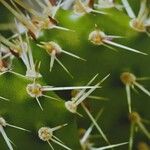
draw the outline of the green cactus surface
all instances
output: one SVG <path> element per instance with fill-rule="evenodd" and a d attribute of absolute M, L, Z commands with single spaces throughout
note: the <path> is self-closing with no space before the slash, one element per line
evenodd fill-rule
<path fill-rule="evenodd" d="M 107 149 L 130 150 L 150 150 L 150 71 L 149 67 L 150 63 L 150 0 L 144 0 L 66 0 L 62 1 L 52 0 L 0 0 L 0 150 L 46 150 L 50 149 L 61 150 L 65 149 L 72 150 L 103 150 Z"/>

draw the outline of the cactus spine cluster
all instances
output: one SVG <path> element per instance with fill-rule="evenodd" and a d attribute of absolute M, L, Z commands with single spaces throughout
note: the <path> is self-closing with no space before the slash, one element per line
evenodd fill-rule
<path fill-rule="evenodd" d="M 31 1 L 25 0 L 0 0 L 0 7 L 1 11 L 0 20 L 0 117 L 0 150 L 22 150 L 31 149 L 44 150 L 48 149 L 57 150 L 65 149 L 70 150 L 102 150 L 109 149 L 132 150 L 150 150 L 150 137 L 149 117 L 150 95 L 149 67 L 150 31 L 150 4 L 149 0 L 140 0 L 136 1 L 128 0 L 66 0 L 62 1 L 52 0 L 35 0 Z M 21 130 L 26 132 L 20 132 Z"/>

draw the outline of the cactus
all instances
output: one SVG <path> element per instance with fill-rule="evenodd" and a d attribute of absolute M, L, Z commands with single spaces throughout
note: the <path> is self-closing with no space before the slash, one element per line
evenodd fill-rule
<path fill-rule="evenodd" d="M 102 150 L 109 149 L 132 150 L 150 150 L 150 137 L 149 117 L 150 93 L 149 78 L 150 72 L 148 68 L 149 60 L 150 38 L 150 5 L 149 0 L 139 0 L 137 1 L 127 0 L 67 0 L 62 1 L 52 0 L 34 1 L 8 0 L 0 0 L 0 8 L 1 12 L 0 17 L 0 108 L 0 150 L 20 150 L 33 149 L 42 150 L 52 149 L 59 150 L 63 149 L 72 150 Z"/>

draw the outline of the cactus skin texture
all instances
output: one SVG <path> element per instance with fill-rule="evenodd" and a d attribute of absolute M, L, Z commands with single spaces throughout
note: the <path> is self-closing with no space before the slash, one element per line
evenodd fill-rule
<path fill-rule="evenodd" d="M 150 128 L 149 124 L 150 116 L 150 82 L 149 78 L 150 74 L 149 66 L 150 62 L 150 39 L 148 31 L 150 27 L 150 4 L 149 0 L 128 1 L 136 15 L 138 14 L 141 3 L 146 6 L 147 20 L 148 24 L 144 30 L 140 31 L 135 30 L 130 24 L 131 19 L 123 5 L 127 0 L 110 1 L 108 0 L 111 4 L 109 8 L 101 9 L 100 5 L 100 1 L 88 1 L 90 5 L 80 8 L 78 3 L 85 4 L 85 1 L 76 0 L 77 6 L 67 10 L 60 7 L 54 16 L 47 15 L 48 21 L 52 26 L 43 25 L 41 29 L 38 23 L 36 30 L 30 28 L 8 9 L 6 3 L 13 8 L 17 7 L 20 11 L 25 12 L 24 18 L 29 22 L 30 18 L 27 14 L 34 18 L 36 23 L 38 17 L 27 9 L 27 5 L 40 14 L 40 7 L 35 5 L 41 2 L 35 1 L 34 7 L 34 2 L 15 0 L 10 1 L 4 0 L 0 0 L 0 28 L 1 32 L 0 37 L 0 51 L 1 55 L 0 62 L 0 68 L 1 72 L 0 79 L 0 117 L 4 118 L 7 123 L 5 127 L 0 119 L 0 129 L 3 128 L 9 138 L 14 144 L 10 142 L 14 150 L 25 150 L 29 149 L 36 150 L 44 150 L 51 149 L 51 145 L 48 144 L 48 140 L 55 150 L 71 149 L 74 150 L 101 150 L 105 146 L 110 146 L 117 143 L 130 142 L 123 145 L 112 149 L 121 150 L 150 150 Z M 50 86 L 59 87 L 75 87 L 80 86 L 84 89 L 89 80 L 98 73 L 99 75 L 93 83 L 86 86 L 91 86 L 87 91 L 95 88 L 92 94 L 87 96 L 77 109 L 78 114 L 70 112 L 66 109 L 65 102 L 70 100 L 80 92 L 75 90 L 55 90 Z M 98 125 L 100 126 L 108 141 L 99 133 L 94 125 L 91 136 L 88 140 L 87 147 L 80 144 L 81 135 L 89 128 L 92 123 L 85 110 L 84 105 L 95 118 L 100 110 L 104 109 L 99 119 L 95 119 Z M 27 61 L 19 50 L 25 49 L 27 46 L 28 55 L 32 54 L 35 66 L 31 65 L 28 70 L 27 66 L 23 60 Z M 8 38 L 14 34 L 20 32 L 15 28 L 20 26 L 19 23 L 24 25 L 27 32 L 8 40 Z M 62 4 L 52 0 L 52 5 L 46 0 L 42 3 L 49 10 Z M 8 146 L 0 133 L 0 150 L 7 150 Z M 66 148 L 53 141 L 53 134 L 63 142 Z M 9 124 L 29 130 L 29 132 L 19 130 L 9 127 Z M 18 39 L 27 42 L 20 48 L 18 43 L 13 39 Z M 49 130 L 58 126 L 61 128 L 53 133 Z M 96 84 L 109 74 L 108 78 L 101 84 Z M 10 55 L 6 58 L 1 58 L 10 52 Z M 59 61 L 67 68 L 64 70 Z M 95 30 L 96 36 L 90 35 Z M 7 44 L 6 40 L 14 44 L 13 45 Z M 4 23 L 6 23 L 6 28 L 2 28 Z M 127 47 L 115 45 L 116 43 Z M 41 63 L 40 67 L 37 66 L 40 61 Z M 7 26 L 10 22 L 12 26 Z M 50 61 L 54 58 L 54 63 Z M 97 96 L 92 99 L 93 95 Z M 26 72 L 30 70 L 34 72 Z M 64 5 L 67 5 L 64 0 Z M 95 7 L 93 9 L 93 2 Z M 22 3 L 26 5 L 21 6 Z"/>

